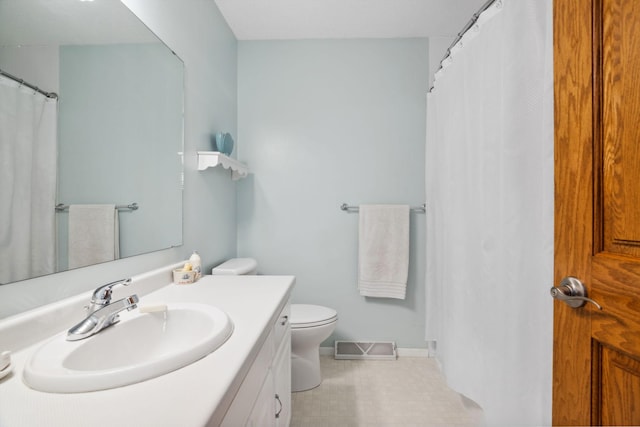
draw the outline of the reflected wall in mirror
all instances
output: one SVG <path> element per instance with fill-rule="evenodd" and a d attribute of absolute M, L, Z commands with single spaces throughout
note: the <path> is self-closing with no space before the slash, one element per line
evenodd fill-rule
<path fill-rule="evenodd" d="M 0 285 L 73 268 L 182 245 L 183 62 L 118 0 L 0 0 L 0 70 L 11 77 L 0 76 L 0 238 Z M 15 79 L 59 95 L 57 100 L 40 95 Z M 104 206 L 88 209 L 90 205 L 127 205 L 137 203 L 138 209 L 112 209 Z M 61 203 L 72 208 L 56 210 L 55 206 Z"/>

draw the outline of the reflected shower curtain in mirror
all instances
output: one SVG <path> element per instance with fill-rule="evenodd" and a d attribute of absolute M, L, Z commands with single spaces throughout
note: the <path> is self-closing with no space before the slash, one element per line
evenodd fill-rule
<path fill-rule="evenodd" d="M 426 167 L 427 208 L 427 340 L 437 340 L 437 355 L 450 386 L 483 407 L 486 425 L 551 425 L 552 302 L 548 292 L 553 280 L 553 116 L 551 0 L 502 0 L 494 3 L 465 35 L 436 75 L 433 91 L 428 95 Z"/>
<path fill-rule="evenodd" d="M 57 151 L 57 102 L 0 75 L 0 284 L 16 281 L 55 272 L 55 210 Z"/>

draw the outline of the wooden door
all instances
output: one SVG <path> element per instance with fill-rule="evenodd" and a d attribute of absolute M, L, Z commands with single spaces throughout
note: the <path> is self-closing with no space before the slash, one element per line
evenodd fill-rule
<path fill-rule="evenodd" d="M 640 0 L 554 0 L 555 148 L 555 285 L 565 276 L 575 276 L 585 283 L 588 296 L 603 306 L 601 311 L 591 304 L 574 309 L 560 301 L 554 301 L 553 425 L 640 425 Z"/>

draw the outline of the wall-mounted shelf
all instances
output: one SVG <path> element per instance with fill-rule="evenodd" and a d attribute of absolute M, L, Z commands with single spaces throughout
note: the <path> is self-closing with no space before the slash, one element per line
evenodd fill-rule
<path fill-rule="evenodd" d="M 215 167 L 221 165 L 223 168 L 231 170 L 232 180 L 237 180 L 245 177 L 249 174 L 248 168 L 246 165 L 219 152 L 207 151 L 197 151 L 198 159 L 198 170 L 204 170 L 210 167 Z"/>

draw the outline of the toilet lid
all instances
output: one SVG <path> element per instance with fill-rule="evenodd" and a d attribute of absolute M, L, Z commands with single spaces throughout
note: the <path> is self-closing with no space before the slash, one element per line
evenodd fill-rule
<path fill-rule="evenodd" d="M 233 258 L 219 265 L 212 269 L 212 275 L 244 275 L 252 272 L 256 269 L 257 265 L 257 261 L 252 258 Z"/>
<path fill-rule="evenodd" d="M 291 307 L 290 323 L 292 328 L 304 328 L 318 326 L 320 326 L 337 321 L 337 312 L 333 309 L 321 306 L 305 304 L 292 304 Z"/>

